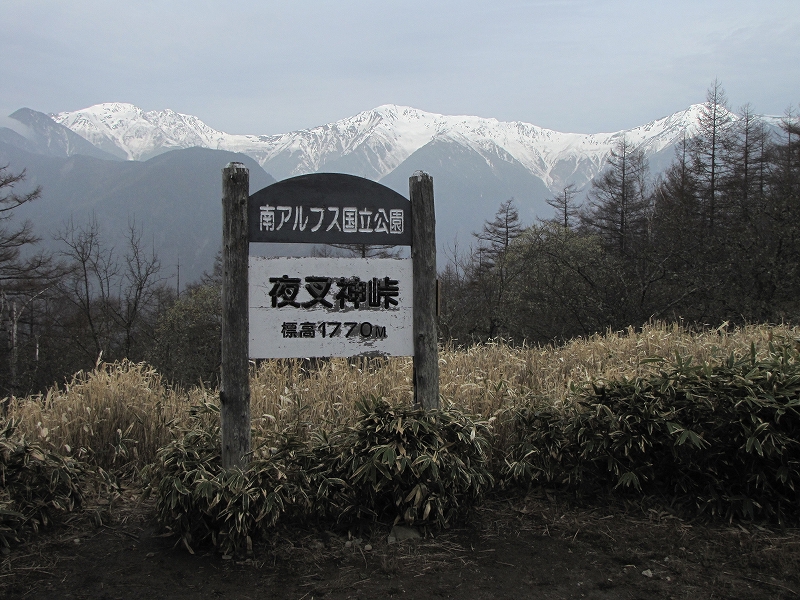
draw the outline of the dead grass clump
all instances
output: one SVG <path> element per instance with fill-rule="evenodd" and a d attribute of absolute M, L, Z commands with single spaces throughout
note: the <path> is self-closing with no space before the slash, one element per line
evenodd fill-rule
<path fill-rule="evenodd" d="M 638 330 L 632 327 L 627 330 L 574 339 L 562 345 L 534 346 L 511 346 L 498 342 L 463 348 L 445 347 L 440 354 L 440 388 L 444 400 L 475 414 L 492 415 L 501 410 L 532 403 L 555 407 L 571 405 L 581 387 L 590 382 L 604 381 L 641 376 L 659 372 L 678 355 L 685 359 L 691 357 L 694 363 L 705 363 L 734 354 L 738 356 L 748 355 L 752 344 L 760 358 L 766 354 L 771 341 L 780 339 L 793 340 L 800 337 L 800 330 L 791 327 L 763 325 L 729 329 L 726 324 L 718 328 L 693 332 L 678 324 L 652 322 Z"/>
<path fill-rule="evenodd" d="M 773 339 L 800 339 L 798 328 L 761 325 L 738 328 L 723 327 L 698 331 L 675 324 L 652 322 L 640 328 L 574 339 L 562 345 L 512 346 L 498 341 L 464 348 L 446 346 L 440 350 L 440 387 L 444 407 L 453 407 L 483 418 L 495 417 L 522 405 L 562 408 L 570 407 L 586 382 L 630 378 L 657 372 L 678 355 L 703 363 L 734 354 L 741 356 L 749 353 L 751 344 L 762 357 Z M 196 387 L 185 391 L 167 386 L 158 373 L 146 365 L 124 362 L 99 365 L 94 371 L 78 373 L 68 385 L 51 388 L 45 395 L 12 400 L 9 411 L 29 439 L 38 439 L 56 451 L 90 458 L 105 468 L 123 465 L 142 466 L 154 459 L 156 451 L 170 440 L 170 426 L 185 419 L 191 406 L 218 402 L 218 391 Z M 269 433 L 294 428 L 301 436 L 317 429 L 333 430 L 357 422 L 356 401 L 381 397 L 396 407 L 413 403 L 411 358 L 396 357 L 375 359 L 281 360 L 260 361 L 251 371 L 251 410 L 254 428 Z M 493 428 L 502 446 L 503 426 L 499 419 Z"/>
<path fill-rule="evenodd" d="M 411 358 L 348 359 L 333 358 L 328 360 L 308 361 L 293 359 L 262 361 L 253 369 L 251 377 L 251 414 L 256 425 L 269 430 L 280 431 L 293 426 L 305 430 L 323 428 L 329 430 L 354 424 L 358 418 L 356 401 L 368 398 L 384 398 L 394 405 L 409 405 L 413 400 Z"/>
<path fill-rule="evenodd" d="M 208 395 L 204 389 L 194 389 L 187 393 L 174 390 L 164 384 L 159 374 L 147 365 L 123 361 L 116 363 L 101 363 L 93 371 L 77 373 L 67 385 L 51 387 L 44 395 L 13 399 L 11 403 L 9 416 L 16 420 L 20 431 L 24 431 L 29 439 L 36 439 L 43 445 L 62 455 L 73 456 L 108 470 L 140 467 L 152 461 L 158 449 L 170 440 L 170 426 L 185 416 L 190 405 L 199 403 Z"/>

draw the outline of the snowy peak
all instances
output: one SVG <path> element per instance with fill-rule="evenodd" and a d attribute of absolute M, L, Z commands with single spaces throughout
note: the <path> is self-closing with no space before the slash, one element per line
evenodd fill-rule
<path fill-rule="evenodd" d="M 79 111 L 58 113 L 50 116 L 57 122 L 77 133 L 97 146 L 106 149 L 112 145 L 116 150 L 115 154 L 121 155 L 130 160 L 142 160 L 171 149 L 197 146 L 214 148 L 220 139 L 227 135 L 211 128 L 196 117 L 182 114 L 169 110 L 145 112 L 140 108 L 128 103 L 103 103 Z"/>
<path fill-rule="evenodd" d="M 571 172 L 565 177 L 557 167 L 565 161 L 576 165 L 576 170 L 590 169 L 581 178 L 581 185 L 600 171 L 616 142 L 624 135 L 648 154 L 659 152 L 672 145 L 686 133 L 693 133 L 701 104 L 631 130 L 609 133 L 590 134 L 562 133 L 523 122 L 501 122 L 496 119 L 471 116 L 447 116 L 398 105 L 384 105 L 331 124 L 280 136 L 303 141 L 292 149 L 304 154 L 290 172 L 275 174 L 280 177 L 322 170 L 327 164 L 358 153 L 369 157 L 370 172 L 360 173 L 379 180 L 390 173 L 413 153 L 433 141 L 447 141 L 470 148 L 485 158 L 487 163 L 499 159 L 518 162 L 553 189 L 566 184 Z M 284 146 L 269 155 L 268 162 L 288 147 Z"/>
<path fill-rule="evenodd" d="M 115 159 L 117 158 L 97 148 L 85 139 L 68 128 L 56 123 L 46 114 L 26 108 L 21 108 L 8 116 L 21 125 L 16 131 L 19 135 L 15 138 L 9 134 L 9 129 L 4 132 L 3 139 L 12 145 L 31 152 L 48 156 L 67 157 L 79 154 L 91 156 L 103 159 Z"/>
<path fill-rule="evenodd" d="M 473 116 L 448 116 L 399 105 L 387 104 L 329 124 L 278 135 L 234 135 L 214 130 L 196 117 L 169 110 L 147 111 L 127 103 L 105 103 L 77 111 L 55 114 L 52 118 L 101 148 L 129 160 L 143 160 L 171 149 L 195 146 L 246 153 L 279 179 L 301 174 L 323 171 L 347 172 L 378 180 L 387 176 L 417 151 L 435 141 L 453 143 L 476 152 L 493 168 L 500 161 L 519 164 L 554 191 L 570 182 L 582 186 L 601 170 L 615 144 L 623 136 L 650 155 L 663 151 L 694 131 L 703 105 L 694 105 L 685 110 L 629 130 L 594 134 L 562 133 L 523 122 L 506 122 Z"/>

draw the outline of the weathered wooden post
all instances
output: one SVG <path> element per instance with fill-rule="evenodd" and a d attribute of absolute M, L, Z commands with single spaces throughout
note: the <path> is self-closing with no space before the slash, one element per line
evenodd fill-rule
<path fill-rule="evenodd" d="M 414 346 L 413 371 L 415 404 L 420 405 L 426 410 L 440 408 L 439 394 L 438 337 L 436 318 L 437 291 L 436 267 L 435 214 L 434 208 L 433 177 L 421 171 L 416 171 L 409 180 L 409 189 L 411 208 L 412 243 L 411 248 L 414 278 L 413 301 L 413 336 Z"/>
<path fill-rule="evenodd" d="M 250 396 L 248 350 L 248 249 L 248 221 L 249 171 L 242 163 L 231 162 L 223 170 L 223 264 L 221 376 L 220 402 L 222 451 L 222 468 L 245 467 L 250 449 Z"/>

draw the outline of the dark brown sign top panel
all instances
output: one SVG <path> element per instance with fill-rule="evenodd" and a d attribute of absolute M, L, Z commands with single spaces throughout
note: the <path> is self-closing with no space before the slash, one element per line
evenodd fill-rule
<path fill-rule="evenodd" d="M 249 242 L 393 245 L 411 245 L 411 206 L 409 200 L 387 187 L 368 179 L 344 174 L 322 173 L 300 176 L 280 181 L 254 193 L 248 199 Z"/>

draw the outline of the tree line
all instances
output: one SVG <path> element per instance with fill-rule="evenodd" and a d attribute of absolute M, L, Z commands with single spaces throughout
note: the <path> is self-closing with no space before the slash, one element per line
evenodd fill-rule
<path fill-rule="evenodd" d="M 748 104 L 735 114 L 730 111 L 722 85 L 714 81 L 700 112 L 697 131 L 684 136 L 667 171 L 653 177 L 643 151 L 624 136 L 616 143 L 604 171 L 594 178 L 582 204 L 575 186 L 567 186 L 548 200 L 556 215 L 523 228 L 512 198 L 501 205 L 493 220 L 486 223 L 469 252 L 455 253 L 441 275 L 443 291 L 441 326 L 443 337 L 465 343 L 493 338 L 540 343 L 641 325 L 652 319 L 716 326 L 749 322 L 797 322 L 800 311 L 800 121 L 790 109 L 776 129 L 755 115 Z"/>
<path fill-rule="evenodd" d="M 189 383 L 215 383 L 219 366 L 220 312 L 220 268 L 179 292 L 165 275 L 156 250 L 147 244 L 141 229 L 131 221 L 126 239 L 110 244 L 95 218 L 81 225 L 69 220 L 56 235 L 61 250 L 49 253 L 36 250 L 39 239 L 29 221 L 16 222 L 13 209 L 41 197 L 41 188 L 23 194 L 16 191 L 25 178 L 25 171 L 13 172 L 8 165 L 0 167 L 0 332 L 5 339 L 0 338 L 0 398 L 42 392 L 55 383 L 64 383 L 75 373 L 93 368 L 99 361 L 127 359 L 152 363 L 167 379 Z"/>
<path fill-rule="evenodd" d="M 643 151 L 623 135 L 615 146 L 604 171 L 594 178 L 587 193 L 568 185 L 548 199 L 555 216 L 528 226 L 522 224 L 512 198 L 502 203 L 494 218 L 475 234 L 475 245 L 466 252 L 456 252 L 441 274 L 441 338 L 463 344 L 500 338 L 516 342 L 546 343 L 644 324 L 650 319 L 679 320 L 691 324 L 798 321 L 800 300 L 800 120 L 789 110 L 776 130 L 754 114 L 748 104 L 735 115 L 729 109 L 723 88 L 716 82 L 709 88 L 696 131 L 685 135 L 668 170 L 653 177 Z M 16 192 L 26 173 L 0 166 L 0 334 L 0 397 L 38 392 L 104 360 L 149 361 L 166 379 L 184 384 L 216 384 L 220 362 L 221 278 L 219 262 L 205 277 L 179 291 L 164 273 L 161 262 L 135 223 L 129 225 L 127 239 L 109 243 L 96 219 L 84 224 L 65 223 L 57 235 L 62 250 L 49 254 L 36 250 L 37 237 L 31 223 L 14 220 L 14 208 L 37 199 L 43 191 Z M 336 248 L 358 255 L 392 255 L 391 248 Z"/>

